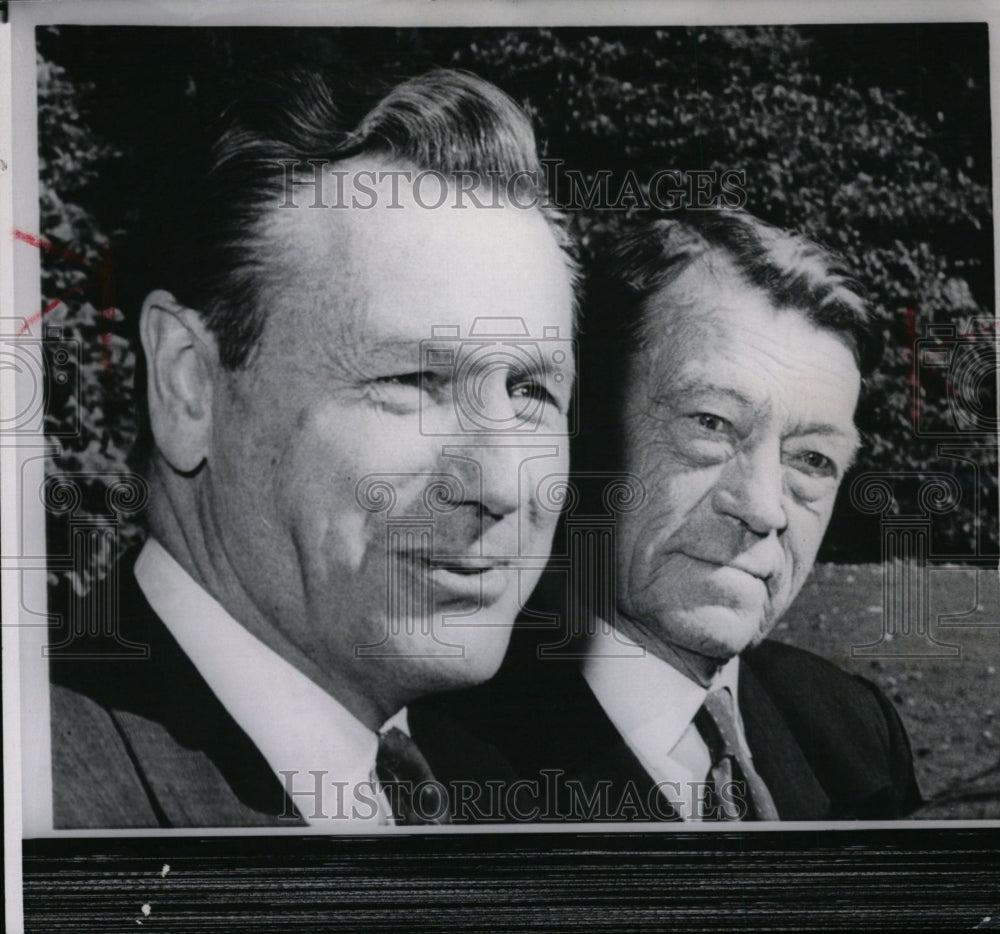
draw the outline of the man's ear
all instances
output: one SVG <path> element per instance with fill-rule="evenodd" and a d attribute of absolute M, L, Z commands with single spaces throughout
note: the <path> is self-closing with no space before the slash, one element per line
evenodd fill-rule
<path fill-rule="evenodd" d="M 169 291 L 155 290 L 146 297 L 142 308 L 139 327 L 142 346 L 146 357 L 149 418 L 156 447 L 174 469 L 183 473 L 192 472 L 202 465 L 209 453 L 212 425 L 212 399 L 218 360 L 216 342 L 197 312 L 180 304 Z"/>

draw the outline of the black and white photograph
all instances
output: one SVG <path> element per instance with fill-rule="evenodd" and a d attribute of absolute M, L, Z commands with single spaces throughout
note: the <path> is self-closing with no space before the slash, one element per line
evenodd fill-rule
<path fill-rule="evenodd" d="M 440 930 L 994 927 L 1000 917 L 1000 547 L 990 4 L 876 12 L 828 2 L 813 16 L 790 5 L 560 4 L 343 4 L 163 4 L 6 4 L 2 214 L 2 459 L 5 851 L 8 930 Z"/>

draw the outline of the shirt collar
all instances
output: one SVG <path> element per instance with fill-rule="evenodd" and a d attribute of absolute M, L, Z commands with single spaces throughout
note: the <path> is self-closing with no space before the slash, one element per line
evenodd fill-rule
<path fill-rule="evenodd" d="M 135 564 L 135 576 L 148 601 L 230 715 L 254 743 L 284 785 L 283 771 L 292 771 L 301 777 L 293 787 L 307 787 L 312 781 L 309 770 L 322 770 L 331 782 L 347 782 L 349 788 L 371 781 L 377 756 L 378 736 L 319 686 L 242 626 L 182 568 L 160 543 L 150 537 L 145 544 Z M 409 733 L 405 708 L 387 721 L 382 730 L 395 726 Z"/>
<path fill-rule="evenodd" d="M 704 701 L 708 690 L 631 640 L 605 622 L 597 619 L 597 630 L 589 642 L 583 668 L 583 676 L 615 727 L 629 742 L 645 747 L 644 736 L 659 749 L 669 750 L 678 742 Z M 724 664 L 713 678 L 710 689 L 729 688 L 735 700 L 738 696 L 739 659 L 737 655 Z"/>

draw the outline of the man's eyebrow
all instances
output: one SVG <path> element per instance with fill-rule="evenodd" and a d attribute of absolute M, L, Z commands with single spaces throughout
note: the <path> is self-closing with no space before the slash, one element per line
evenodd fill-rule
<path fill-rule="evenodd" d="M 835 439 L 843 440 L 848 449 L 846 467 L 850 467 L 854 462 L 861 447 L 861 435 L 857 428 L 853 425 L 848 429 L 825 422 L 813 422 L 797 426 L 791 434 L 791 437 L 800 437 L 814 435 L 818 435 Z"/>
<path fill-rule="evenodd" d="M 367 368 L 397 365 L 412 367 L 416 370 L 445 368 L 454 366 L 463 347 L 463 341 L 443 338 L 387 338 L 366 343 L 360 354 Z M 564 362 L 558 363 L 547 353 L 504 354 L 504 358 L 510 365 L 512 371 L 518 373 L 549 376 L 574 369 L 574 358 L 571 350 L 566 354 Z M 488 343 L 483 349 L 483 363 L 496 360 L 494 347 Z M 481 342 L 472 341 L 478 347 Z"/>
<path fill-rule="evenodd" d="M 412 362 L 414 366 L 419 366 L 421 362 L 422 341 L 418 339 L 402 338 L 385 338 L 387 339 L 365 342 L 361 352 L 369 363 L 375 364 L 401 362 Z"/>
<path fill-rule="evenodd" d="M 760 401 L 752 397 L 748 394 L 734 387 L 714 384 L 700 380 L 682 379 L 676 381 L 672 380 L 668 383 L 663 391 L 656 394 L 658 401 L 671 397 L 710 396 L 724 396 L 742 406 L 752 408 L 760 408 Z"/>
<path fill-rule="evenodd" d="M 670 383 L 665 391 L 657 394 L 656 399 L 660 401 L 670 398 L 698 396 L 723 396 L 746 408 L 761 409 L 761 401 L 733 386 L 719 386 L 696 379 L 682 379 L 675 382 Z M 850 447 L 852 461 L 861 445 L 861 435 L 853 424 L 848 428 L 828 422 L 807 422 L 795 427 L 789 435 L 793 437 L 812 435 L 843 439 Z"/>
<path fill-rule="evenodd" d="M 847 428 L 826 422 L 810 422 L 798 426 L 790 433 L 794 436 L 811 435 L 819 435 L 829 437 L 839 437 L 851 442 L 855 446 L 860 444 L 860 434 L 855 426 Z"/>
<path fill-rule="evenodd" d="M 548 375 L 565 372 L 567 369 L 572 371 L 575 366 L 575 359 L 571 350 L 565 356 L 562 362 L 556 362 L 551 355 L 543 353 L 538 360 L 535 355 L 530 354 L 516 362 L 515 367 L 528 372 L 538 372 Z"/>
<path fill-rule="evenodd" d="M 382 340 L 374 339 L 351 340 L 330 347 L 329 355 L 334 371 L 343 378 L 362 381 L 405 372 L 417 372 L 424 366 L 426 354 L 420 353 L 420 340 L 390 337 Z"/>
<path fill-rule="evenodd" d="M 390 337 L 389 338 L 379 339 L 366 342 L 366 352 L 385 352 L 390 353 L 415 349 L 420 347 L 423 342 L 419 339 L 412 338 Z"/>

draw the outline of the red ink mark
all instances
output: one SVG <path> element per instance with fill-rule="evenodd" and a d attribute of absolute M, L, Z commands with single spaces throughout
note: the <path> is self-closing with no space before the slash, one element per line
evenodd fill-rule
<path fill-rule="evenodd" d="M 53 254 L 66 261 L 84 268 L 90 268 L 90 263 L 83 257 L 78 254 L 63 247 L 57 246 L 51 242 L 29 233 L 15 229 L 14 234 L 15 238 L 39 249 Z"/>
<path fill-rule="evenodd" d="M 113 263 L 110 249 L 106 244 L 102 251 L 102 259 L 98 271 L 102 285 L 101 319 L 105 324 L 101 332 L 102 350 L 102 369 L 109 381 L 111 377 L 111 346 L 112 336 L 110 324 L 115 320 L 115 295 L 113 273 Z"/>
<path fill-rule="evenodd" d="M 911 368 L 907 380 L 911 395 L 911 417 L 913 425 L 917 425 L 919 421 L 919 379 L 917 371 L 916 334 L 916 309 L 908 306 L 904 311 L 905 345 L 910 350 Z"/>
<path fill-rule="evenodd" d="M 990 331 L 996 330 L 997 326 L 997 320 L 992 320 L 979 330 L 966 332 L 957 336 L 958 339 L 966 339 L 981 336 Z"/>
<path fill-rule="evenodd" d="M 46 314 L 65 302 L 65 299 L 73 295 L 82 293 L 84 290 L 83 286 L 77 286 L 48 303 L 37 313 L 25 321 L 18 333 L 18 336 L 25 334 Z"/>
<path fill-rule="evenodd" d="M 33 234 L 15 228 L 14 238 L 55 256 L 92 274 L 84 285 L 74 287 L 48 303 L 38 312 L 26 320 L 18 334 L 24 334 L 43 317 L 71 296 L 83 293 L 87 284 L 91 284 L 95 275 L 101 284 L 101 320 L 103 324 L 101 332 L 102 356 L 102 371 L 109 376 L 111 369 L 111 343 L 112 337 L 110 326 L 115 317 L 113 266 L 111 252 L 107 245 L 103 248 L 101 261 L 96 265 L 77 253 Z"/>

